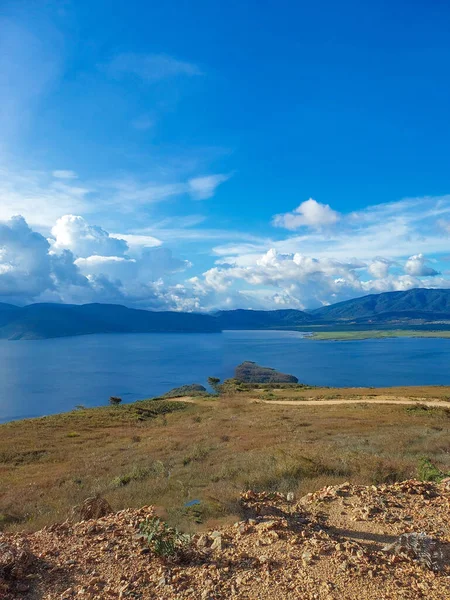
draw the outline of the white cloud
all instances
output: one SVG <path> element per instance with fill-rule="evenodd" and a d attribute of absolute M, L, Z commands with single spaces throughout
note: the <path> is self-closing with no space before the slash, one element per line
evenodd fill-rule
<path fill-rule="evenodd" d="M 386 259 L 381 257 L 376 257 L 370 264 L 367 269 L 370 275 L 371 275 L 377 279 L 382 279 L 386 278 L 389 274 L 389 269 L 392 264 L 392 261 Z"/>
<path fill-rule="evenodd" d="M 0 164 L 0 220 L 6 220 L 17 214 L 23 214 L 29 223 L 43 227 L 53 225 L 56 220 L 66 214 L 76 214 L 86 216 L 93 213 L 107 215 L 110 224 L 115 219 L 114 229 L 123 226 L 123 214 L 139 222 L 143 219 L 140 211 L 145 211 L 149 205 L 159 203 L 170 198 L 180 198 L 186 195 L 196 199 L 209 197 L 213 195 L 218 185 L 230 177 L 223 175 L 213 175 L 181 181 L 153 180 L 139 180 L 134 177 L 124 177 L 113 179 L 92 181 L 85 183 L 68 175 L 72 171 L 54 171 L 50 173 L 36 170 L 12 169 L 5 164 Z"/>
<path fill-rule="evenodd" d="M 134 256 L 130 255 L 131 250 L 126 242 L 112 237 L 104 229 L 91 225 L 79 216 L 67 215 L 58 220 L 51 233 L 56 237 L 48 239 L 31 229 L 23 217 L 16 217 L 5 223 L 0 223 L 0 300 L 25 304 L 38 301 L 89 302 L 117 302 L 146 308 L 179 310 L 181 306 L 187 308 L 196 306 L 196 299 L 183 286 L 171 280 L 174 275 L 182 272 L 191 266 L 188 261 L 174 257 L 169 248 L 151 247 L 143 248 Z"/>
<path fill-rule="evenodd" d="M 75 262 L 75 258 L 70 250 L 64 250 L 55 255 L 52 251 L 49 241 L 39 233 L 31 229 L 23 217 L 17 216 L 6 222 L 0 222 L 0 299 L 23 304 L 41 300 L 70 301 L 74 298 L 69 291 L 77 289 L 84 295 L 88 292 L 89 282 L 80 272 Z"/>
<path fill-rule="evenodd" d="M 409 257 L 405 264 L 405 272 L 409 275 L 417 277 L 431 277 L 435 276 L 439 274 L 436 270 L 429 266 L 429 260 L 426 259 L 423 254 L 418 254 Z"/>
<path fill-rule="evenodd" d="M 88 213 L 94 208 L 88 198 L 92 191 L 89 187 L 78 184 L 74 185 L 70 180 L 61 180 L 52 178 L 47 173 L 39 171 L 21 170 L 12 170 L 0 164 L 0 220 L 5 220 L 22 213 L 30 224 L 44 226 L 53 224 L 58 217 L 71 212 L 80 213 Z"/>
<path fill-rule="evenodd" d="M 155 237 L 150 235 L 135 234 L 131 234 L 109 233 L 110 237 L 115 238 L 126 241 L 130 249 L 137 250 L 141 248 L 156 247 L 160 246 L 163 242 L 159 239 Z"/>
<path fill-rule="evenodd" d="M 76 179 L 78 176 L 74 171 L 70 170 L 53 170 L 52 173 L 53 177 L 59 179 Z"/>
<path fill-rule="evenodd" d="M 276 215 L 273 220 L 273 224 L 278 227 L 282 227 L 289 230 L 295 230 L 301 227 L 310 227 L 314 229 L 319 229 L 333 225 L 339 220 L 340 215 L 328 205 L 322 204 L 311 198 L 302 203 L 292 212 Z"/>
<path fill-rule="evenodd" d="M 438 253 L 448 255 L 448 238 L 436 220 L 450 212 L 450 197 L 424 201 L 417 199 L 373 207 L 340 218 L 332 229 L 314 228 L 276 240 L 257 236 L 244 232 L 207 228 L 201 214 L 158 220 L 150 227 L 112 234 L 103 227 L 93 224 L 80 215 L 68 214 L 55 219 L 49 239 L 32 230 L 22 217 L 0 226 L 0 297 L 12 301 L 118 302 L 145 308 L 158 308 L 207 310 L 222 307 L 272 308 L 278 306 L 297 308 L 309 308 L 371 293 L 409 289 L 415 287 L 450 287 L 450 281 L 438 273 Z M 203 267 L 203 274 L 192 270 L 190 262 L 174 255 L 163 243 L 182 245 L 194 244 L 196 262 L 203 266 L 215 240 L 227 242 L 212 249 L 218 260 L 211 268 Z M 50 189 L 55 193 L 65 193 L 82 203 L 87 193 L 81 185 L 73 186 L 70 181 L 57 180 Z M 41 173 L 24 173 L 25 181 L 45 176 Z"/>
<path fill-rule="evenodd" d="M 52 276 L 52 262 L 49 252 L 50 247 L 48 241 L 41 235 L 31 230 L 25 220 L 18 215 L 6 223 L 0 223 L 0 298 L 5 298 L 11 301 L 17 301 L 28 302 L 45 290 L 52 290 L 56 286 Z"/>
<path fill-rule="evenodd" d="M 74 215 L 65 215 L 59 218 L 51 231 L 54 240 L 52 244 L 53 250 L 57 251 L 67 249 L 71 251 L 78 257 L 88 257 L 93 255 L 108 256 L 122 256 L 128 251 L 128 245 L 126 241 L 112 237 L 105 230 L 98 226 L 89 225 L 83 217 Z"/>
<path fill-rule="evenodd" d="M 298 253 L 281 253 L 273 248 L 262 254 L 237 258 L 235 263 L 221 264 L 208 270 L 200 277 L 191 278 L 189 283 L 202 300 L 202 305 L 206 307 L 220 306 L 225 307 L 229 304 L 229 298 L 240 296 L 241 306 L 248 306 L 251 298 L 251 307 L 272 308 L 278 305 L 294 308 L 312 308 L 371 293 L 405 290 L 417 287 L 450 287 L 450 282 L 441 278 L 436 278 L 436 271 L 428 268 L 417 269 L 416 262 L 422 263 L 425 259 L 415 256 L 415 268 L 404 273 L 390 274 L 389 266 L 395 266 L 391 261 L 382 257 L 377 257 L 369 264 L 356 258 L 344 261 L 326 257 L 319 258 Z M 367 273 L 374 278 L 367 280 Z"/>
<path fill-rule="evenodd" d="M 137 277 L 138 271 L 136 259 L 114 256 L 103 256 L 93 255 L 85 258 L 81 257 L 73 261 L 83 274 L 89 278 L 102 276 L 107 277 L 112 281 L 120 281 L 119 286 L 121 286 L 123 282 Z"/>
<path fill-rule="evenodd" d="M 179 60 L 165 54 L 152 54 L 122 53 L 115 57 L 108 66 L 109 72 L 115 77 L 122 77 L 128 75 L 136 77 L 142 80 L 146 83 L 155 83 L 164 79 L 179 76 L 195 76 L 202 75 L 202 72 L 198 66 L 189 62 Z"/>
<path fill-rule="evenodd" d="M 214 174 L 216 175 L 211 175 L 193 178 L 188 181 L 188 190 L 191 196 L 195 200 L 203 200 L 211 198 L 215 193 L 218 186 L 229 179 L 232 175 L 220 174 Z"/>
<path fill-rule="evenodd" d="M 340 216 L 339 223 L 331 229 L 319 230 L 308 230 L 274 241 L 272 246 L 282 253 L 294 253 L 300 251 L 311 256 L 335 258 L 346 261 L 349 257 L 356 256 L 362 260 L 369 262 L 380 256 L 390 260 L 403 260 L 407 257 L 421 252 L 429 255 L 449 253 L 449 235 L 443 231 L 436 219 L 445 214 L 450 215 L 450 196 L 417 198 L 370 206 L 358 212 Z M 214 249 L 217 253 L 228 255 L 226 246 Z M 255 252 L 261 252 L 261 248 L 257 248 Z"/>

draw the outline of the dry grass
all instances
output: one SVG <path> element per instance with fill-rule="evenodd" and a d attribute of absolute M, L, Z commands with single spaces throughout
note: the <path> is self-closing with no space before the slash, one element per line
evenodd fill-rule
<path fill-rule="evenodd" d="M 389 482 L 415 476 L 421 458 L 427 457 L 443 472 L 450 471 L 450 411 L 446 409 L 424 409 L 420 407 L 352 405 L 332 406 L 273 406 L 248 401 L 263 394 L 264 389 L 192 404 L 148 401 L 131 405 L 77 411 L 61 415 L 0 425 L 0 527 L 11 529 L 35 529 L 68 516 L 72 507 L 97 494 L 104 496 L 114 509 L 155 504 L 171 523 L 189 530 L 237 518 L 239 492 L 245 489 L 291 491 L 302 494 L 326 485 L 348 480 L 362 484 Z M 280 390 L 274 393 L 299 398 L 332 394 L 347 397 L 357 394 L 361 398 L 378 394 L 429 398 L 450 397 L 450 388 L 401 388 L 397 390 Z M 201 502 L 185 508 L 185 503 L 196 498 Z"/>
<path fill-rule="evenodd" d="M 450 386 L 404 386 L 388 388 L 384 387 L 376 388 L 338 388 L 316 387 L 309 387 L 294 389 L 277 389 L 267 386 L 263 389 L 258 390 L 259 396 L 264 400 L 264 394 L 271 395 L 271 399 L 290 399 L 299 400 L 303 399 L 307 400 L 342 399 L 367 399 L 385 396 L 401 397 L 415 399 L 433 399 L 446 401 L 450 401 Z"/>

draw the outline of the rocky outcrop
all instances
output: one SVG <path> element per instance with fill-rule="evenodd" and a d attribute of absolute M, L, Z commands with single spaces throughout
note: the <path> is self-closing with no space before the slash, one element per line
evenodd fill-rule
<path fill-rule="evenodd" d="M 235 368 L 235 378 L 240 381 L 246 383 L 298 383 L 298 379 L 292 375 L 282 373 L 270 367 L 263 367 L 254 362 L 246 361 Z"/>

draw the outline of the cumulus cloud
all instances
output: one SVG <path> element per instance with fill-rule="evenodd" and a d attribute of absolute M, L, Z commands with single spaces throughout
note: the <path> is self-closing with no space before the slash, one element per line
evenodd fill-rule
<path fill-rule="evenodd" d="M 191 196 L 195 200 L 203 200 L 211 198 L 215 193 L 217 187 L 222 183 L 226 181 L 230 178 L 231 175 L 219 174 L 193 178 L 188 181 L 188 190 Z"/>
<path fill-rule="evenodd" d="M 423 254 L 418 254 L 409 257 L 405 264 L 405 273 L 417 277 L 433 277 L 439 274 L 439 272 L 429 266 L 429 260 L 426 259 Z"/>
<path fill-rule="evenodd" d="M 135 259 L 116 256 L 105 256 L 94 255 L 87 257 L 80 257 L 75 259 L 74 263 L 86 277 L 99 276 L 107 277 L 112 281 L 120 280 L 121 284 L 124 280 L 134 279 L 137 275 L 137 263 Z"/>
<path fill-rule="evenodd" d="M 441 199 L 423 212 L 423 204 L 416 200 L 369 208 L 357 214 L 340 215 L 336 227 L 323 229 L 317 225 L 325 220 L 312 217 L 322 212 L 303 210 L 301 216 L 308 214 L 310 227 L 279 240 L 205 227 L 200 216 L 164 219 L 150 227 L 112 234 L 101 226 L 75 214 L 66 214 L 55 221 L 47 239 L 29 226 L 21 216 L 0 225 L 0 300 L 22 303 L 38 301 L 91 302 L 117 302 L 142 308 L 184 310 L 210 310 L 218 308 L 273 308 L 277 306 L 305 309 L 372 293 L 405 290 L 415 287 L 450 287 L 450 281 L 439 274 L 437 267 L 439 254 L 448 255 L 448 238 L 436 237 L 436 216 L 450 210 L 450 199 Z M 206 245 L 224 239 L 228 243 L 213 248 L 217 263 L 201 272 L 191 272 L 191 262 L 172 254 L 163 242 L 200 245 L 202 254 Z M 429 246 L 434 250 L 430 258 L 421 251 Z"/>
<path fill-rule="evenodd" d="M 120 239 L 113 237 L 101 227 L 88 224 L 84 217 L 73 215 L 65 215 L 59 218 L 51 231 L 54 240 L 51 245 L 55 251 L 67 249 L 72 251 L 77 257 L 88 257 L 93 255 L 108 256 L 122 256 L 128 251 L 128 246 L 125 240 Z"/>
<path fill-rule="evenodd" d="M 387 277 L 389 273 L 389 269 L 392 264 L 392 261 L 381 257 L 377 257 L 370 263 L 367 269 L 370 275 L 378 279 L 383 279 Z"/>
<path fill-rule="evenodd" d="M 195 299 L 171 277 L 189 268 L 191 263 L 173 256 L 169 248 L 145 247 L 133 256 L 126 241 L 112 237 L 106 230 L 90 224 L 80 216 L 66 215 L 59 219 L 52 229 L 52 237 L 47 239 L 39 233 L 32 230 L 23 217 L 15 217 L 5 223 L 0 223 L 0 300 L 25 304 L 38 301 L 77 302 L 119 302 L 131 305 L 157 309 L 166 308 L 178 310 L 195 306 Z"/>
<path fill-rule="evenodd" d="M 30 229 L 23 217 L 14 217 L 8 223 L 0 224 L 0 296 L 13 299 L 19 298 L 29 299 L 40 293 L 42 289 L 52 288 L 54 284 L 51 278 L 51 263 L 49 255 L 49 244 L 44 237 Z"/>
<path fill-rule="evenodd" d="M 411 289 L 415 287 L 449 287 L 450 283 L 442 278 L 436 279 L 436 272 L 429 268 L 418 269 L 416 263 L 424 261 L 423 256 L 414 262 L 416 268 L 402 274 L 394 262 L 383 257 L 377 257 L 368 263 L 357 259 L 343 260 L 326 257 L 319 258 L 299 253 L 281 253 L 273 248 L 262 254 L 249 255 L 243 262 L 240 256 L 233 264 L 231 256 L 228 263 L 222 263 L 204 272 L 202 276 L 191 278 L 190 284 L 202 300 L 203 306 L 213 306 L 219 304 L 224 307 L 230 304 L 230 298 L 240 298 L 240 306 L 248 306 L 262 308 L 273 308 L 280 305 L 292 308 L 312 308 L 368 294 Z M 390 267 L 395 268 L 398 273 L 390 273 Z"/>
<path fill-rule="evenodd" d="M 363 269 L 366 265 L 358 261 L 344 262 L 327 258 L 321 259 L 303 255 L 299 253 L 283 254 L 271 249 L 265 253 L 257 257 L 253 263 L 245 266 L 235 265 L 222 265 L 208 270 L 199 278 L 192 282 L 198 292 L 207 296 L 210 291 L 223 294 L 238 284 L 243 285 L 242 293 L 246 294 L 249 286 L 259 288 L 259 295 L 264 294 L 266 301 L 270 298 L 270 302 L 299 308 L 303 308 L 321 305 L 326 300 L 344 299 L 361 288 L 358 270 Z"/>
<path fill-rule="evenodd" d="M 289 230 L 295 230 L 301 227 L 310 227 L 314 229 L 319 229 L 335 225 L 341 216 L 327 204 L 322 204 L 311 198 L 299 205 L 294 211 L 282 214 L 276 215 L 273 220 L 273 224 L 278 227 L 282 227 Z"/>

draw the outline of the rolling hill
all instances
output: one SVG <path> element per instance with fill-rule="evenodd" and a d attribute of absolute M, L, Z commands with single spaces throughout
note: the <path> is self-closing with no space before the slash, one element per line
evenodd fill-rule
<path fill-rule="evenodd" d="M 213 316 L 204 314 L 169 312 L 156 312 L 132 309 L 119 305 L 98 304 L 76 305 L 52 304 L 33 304 L 22 308 L 16 307 L 10 310 L 0 310 L 0 339 L 39 339 L 101 333 L 136 333 L 169 332 L 185 333 L 200 332 L 216 332 L 220 331 L 219 323 Z"/>
<path fill-rule="evenodd" d="M 41 303 L 20 307 L 0 302 L 0 339 L 39 339 L 101 333 L 200 332 L 219 332 L 225 330 L 263 330 L 267 329 L 304 330 L 321 328 L 326 329 L 344 327 L 406 327 L 418 324 L 430 328 L 435 322 L 450 321 L 450 289 L 413 289 L 406 291 L 374 294 L 341 302 L 310 311 L 292 310 L 243 310 L 219 311 L 214 314 L 187 313 L 166 311 L 160 312 L 134 309 L 112 304 L 90 304 L 80 305 Z"/>
<path fill-rule="evenodd" d="M 370 295 L 341 302 L 314 310 L 309 313 L 315 320 L 336 322 L 342 321 L 375 319 L 379 321 L 386 319 L 418 319 L 429 320 L 450 319 L 450 289 L 431 289 L 419 288 L 405 291 L 391 292 Z"/>

